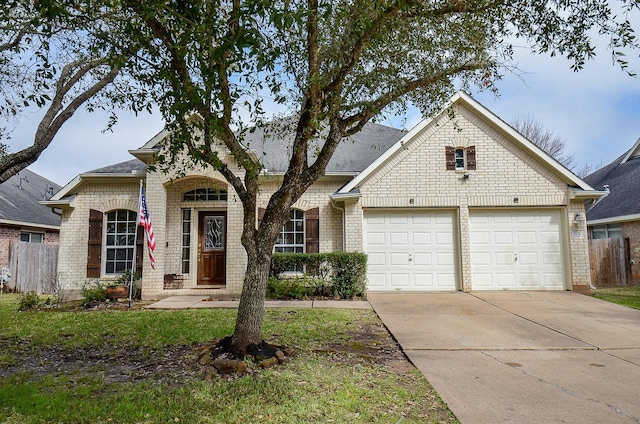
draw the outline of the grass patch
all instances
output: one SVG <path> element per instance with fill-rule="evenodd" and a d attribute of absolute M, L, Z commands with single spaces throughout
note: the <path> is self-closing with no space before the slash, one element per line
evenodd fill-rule
<path fill-rule="evenodd" d="M 591 296 L 607 301 L 636 309 L 640 309 L 640 286 L 632 286 L 628 287 L 600 288 L 593 291 Z"/>
<path fill-rule="evenodd" d="M 218 309 L 174 311 L 119 311 L 63 312 L 53 310 L 17 312 L 18 296 L 0 295 L 0 422 L 17 423 L 156 423 L 165 422 L 200 423 L 235 423 L 258 422 L 278 423 L 349 422 L 386 423 L 390 422 L 445 423 L 457 422 L 423 376 L 409 364 L 372 311 L 301 309 L 267 309 L 263 336 L 267 341 L 295 347 L 296 354 L 288 364 L 242 376 L 206 379 L 207 370 L 196 364 L 194 350 L 211 340 L 232 333 L 236 310 Z"/>

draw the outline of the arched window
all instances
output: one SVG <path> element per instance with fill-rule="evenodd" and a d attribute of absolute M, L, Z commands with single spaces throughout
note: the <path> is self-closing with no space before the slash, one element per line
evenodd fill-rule
<path fill-rule="evenodd" d="M 274 246 L 274 252 L 282 252 L 305 253 L 305 214 L 303 210 L 291 209 L 289 219 L 282 228 L 275 245 Z"/>
<path fill-rule="evenodd" d="M 128 210 L 115 210 L 107 213 L 106 217 L 105 248 L 106 252 L 105 269 L 105 275 L 112 275 L 119 274 L 131 269 L 135 252 L 136 217 L 136 212 Z"/>
<path fill-rule="evenodd" d="M 220 189 L 214 188 L 208 187 L 210 188 L 200 188 L 189 191 L 183 194 L 183 201 L 227 201 L 227 191 Z"/>

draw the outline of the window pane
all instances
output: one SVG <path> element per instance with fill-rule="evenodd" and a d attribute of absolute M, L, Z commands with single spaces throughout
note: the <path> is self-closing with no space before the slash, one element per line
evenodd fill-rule
<path fill-rule="evenodd" d="M 31 241 L 30 240 L 30 237 L 28 233 L 22 233 L 20 236 L 20 241 L 27 242 Z"/>
<path fill-rule="evenodd" d="M 135 252 L 136 212 L 122 209 L 107 213 L 107 220 L 106 225 L 107 235 L 105 239 L 106 246 L 105 273 L 111 275 L 121 273 L 131 268 Z"/>

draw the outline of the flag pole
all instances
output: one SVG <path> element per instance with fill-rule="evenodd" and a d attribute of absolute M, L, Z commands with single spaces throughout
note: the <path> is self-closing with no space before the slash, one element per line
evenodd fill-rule
<path fill-rule="evenodd" d="M 128 303 L 128 307 L 131 308 L 133 289 L 133 281 L 136 267 L 137 249 L 137 241 L 138 227 L 140 223 L 140 213 L 142 197 L 143 184 L 143 180 L 140 180 L 139 197 L 138 208 L 136 214 L 136 223 L 134 235 L 134 253 L 132 263 L 132 268 L 130 274 L 129 288 Z"/>

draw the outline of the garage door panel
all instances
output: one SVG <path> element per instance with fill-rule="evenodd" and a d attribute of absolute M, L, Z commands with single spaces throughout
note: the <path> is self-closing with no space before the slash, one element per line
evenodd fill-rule
<path fill-rule="evenodd" d="M 433 288 L 434 286 L 433 276 L 432 274 L 422 273 L 414 273 L 415 285 L 416 287 L 421 288 Z"/>
<path fill-rule="evenodd" d="M 408 287 L 409 285 L 410 277 L 408 273 L 392 273 L 391 276 L 391 283 L 392 287 Z"/>
<path fill-rule="evenodd" d="M 426 265 L 431 265 L 435 262 L 432 259 L 432 254 L 430 253 L 416 253 L 412 256 L 414 261 L 417 266 Z"/>
<path fill-rule="evenodd" d="M 414 232 L 413 234 L 412 232 L 413 244 L 416 245 L 430 245 L 432 242 L 431 234 L 430 233 L 420 232 Z"/>
<path fill-rule="evenodd" d="M 376 212 L 364 211 L 363 242 L 364 251 L 369 255 L 368 268 L 368 287 L 372 289 L 394 291 L 399 289 L 406 290 L 455 290 L 456 288 L 454 223 L 454 213 L 450 211 L 400 211 Z"/>
<path fill-rule="evenodd" d="M 494 233 L 494 243 L 497 244 L 512 244 L 513 242 L 513 233 L 511 232 L 505 232 L 497 231 L 495 232 Z"/>
<path fill-rule="evenodd" d="M 507 287 L 512 288 L 516 286 L 516 277 L 515 273 L 496 273 L 496 278 L 497 288 L 503 288 Z"/>
<path fill-rule="evenodd" d="M 538 243 L 536 231 L 532 231 L 528 232 L 521 231 L 517 233 L 517 242 L 520 244 L 536 244 Z"/>
<path fill-rule="evenodd" d="M 392 266 L 396 266 L 400 265 L 406 267 L 409 263 L 408 259 L 408 255 L 405 253 L 391 253 L 390 256 L 390 265 Z"/>
<path fill-rule="evenodd" d="M 397 245 L 406 246 L 408 243 L 408 234 L 404 232 L 399 233 L 401 232 L 395 233 L 397 232 L 391 232 L 393 233 L 389 233 L 389 244 L 392 245 Z"/>
<path fill-rule="evenodd" d="M 560 252 L 556 252 L 558 253 L 544 253 L 540 256 L 542 256 L 542 263 L 545 265 L 558 265 L 562 263 L 562 257 Z"/>
<path fill-rule="evenodd" d="M 385 244 L 385 235 L 384 233 L 374 232 L 368 232 L 366 235 L 368 244 L 371 245 L 377 245 L 384 246 Z"/>
<path fill-rule="evenodd" d="M 471 210 L 470 215 L 470 241 L 472 276 L 472 285 L 474 289 L 498 290 L 503 289 L 563 289 L 564 281 L 561 210 L 477 211 Z"/>
<path fill-rule="evenodd" d="M 367 285 L 372 288 L 383 288 L 387 286 L 387 278 L 386 274 L 374 273 L 368 273 L 367 276 Z"/>
<path fill-rule="evenodd" d="M 512 265 L 514 262 L 514 254 L 511 252 L 495 252 L 494 256 L 495 258 L 494 264 L 499 266 L 502 265 Z"/>
<path fill-rule="evenodd" d="M 437 253 L 436 256 L 436 261 L 437 265 L 442 266 L 447 266 L 447 268 L 454 265 L 455 258 L 453 253 Z"/>
<path fill-rule="evenodd" d="M 453 244 L 453 234 L 448 232 L 437 232 L 436 235 L 436 243 L 437 245 L 446 246 L 452 246 Z"/>
<path fill-rule="evenodd" d="M 518 255 L 518 260 L 520 263 L 520 265 L 537 265 L 540 263 L 539 256 L 537 252 L 519 252 Z"/>
<path fill-rule="evenodd" d="M 369 253 L 368 256 L 367 260 L 368 266 L 379 266 L 383 267 L 387 265 L 386 257 L 386 253 Z"/>
<path fill-rule="evenodd" d="M 407 214 L 395 214 L 389 217 L 389 224 L 394 225 L 406 225 L 408 222 L 408 218 Z"/>
<path fill-rule="evenodd" d="M 520 283 L 523 287 L 528 288 L 537 288 L 541 286 L 540 276 L 538 273 L 532 274 L 525 273 L 521 273 L 520 276 Z"/>
<path fill-rule="evenodd" d="M 488 252 L 478 252 L 477 254 L 473 255 L 471 259 L 472 265 L 476 265 L 480 266 L 485 265 L 491 265 L 492 261 L 492 257 L 490 253 Z"/>
<path fill-rule="evenodd" d="M 557 232 L 552 232 L 544 231 L 546 232 L 541 232 L 541 243 L 546 244 L 555 244 L 559 243 L 560 239 L 559 233 Z"/>

